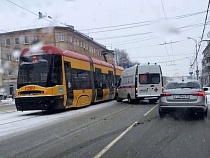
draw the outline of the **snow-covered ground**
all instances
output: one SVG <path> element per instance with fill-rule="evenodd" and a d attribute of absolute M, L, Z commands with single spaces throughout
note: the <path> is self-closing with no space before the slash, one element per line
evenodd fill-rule
<path fill-rule="evenodd" d="M 15 102 L 16 101 L 12 100 L 12 98 L 8 98 L 5 100 L 1 100 L 0 102 L 0 106 L 3 104 L 15 104 Z"/>
<path fill-rule="evenodd" d="M 8 113 L 0 114 L 0 140 L 6 138 L 6 137 L 10 137 L 14 135 L 22 134 L 25 132 L 36 129 L 41 127 L 59 122 L 63 120 L 70 119 L 76 117 L 78 117 L 95 110 L 102 109 L 108 106 L 112 106 L 114 104 L 111 102 L 106 102 L 108 103 L 103 103 L 76 110 L 72 110 L 50 114 L 43 114 L 40 110 L 38 111 L 26 111 L 22 112 L 18 111 L 10 113 Z M 10 103 L 14 103 L 15 102 L 9 99 L 2 102 Z"/>

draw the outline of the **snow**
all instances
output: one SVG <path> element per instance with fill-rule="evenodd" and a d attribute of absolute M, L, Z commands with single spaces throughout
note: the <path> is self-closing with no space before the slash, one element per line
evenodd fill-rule
<path fill-rule="evenodd" d="M 15 104 L 15 102 L 16 101 L 12 100 L 12 98 L 8 98 L 5 100 L 1 100 L 0 102 L 0 106 L 3 104 Z"/>
<path fill-rule="evenodd" d="M 114 105 L 110 102 L 106 102 L 108 103 L 104 103 L 95 105 L 80 109 L 67 111 L 59 113 L 49 114 L 43 114 L 42 111 L 25 111 L 23 112 L 17 111 L 10 113 L 6 113 L 0 114 L 0 140 L 10 137 L 28 132 L 32 130 L 40 128 L 44 126 L 54 124 L 58 122 L 76 117 L 78 117 L 96 110 L 102 109 L 106 107 Z M 6 103 L 10 103 L 14 104 L 14 100 L 13 102 L 11 98 L 6 100 L 2 100 L 2 102 Z"/>

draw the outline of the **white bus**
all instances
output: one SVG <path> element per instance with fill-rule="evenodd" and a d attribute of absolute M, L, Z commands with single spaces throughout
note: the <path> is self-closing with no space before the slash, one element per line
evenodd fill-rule
<path fill-rule="evenodd" d="M 124 99 L 128 99 L 129 104 L 130 103 L 135 103 L 139 101 L 140 100 L 144 100 L 146 99 L 150 101 L 148 102 L 153 104 L 156 103 L 159 98 L 161 93 L 162 93 L 163 87 L 163 82 L 162 73 L 160 65 L 135 65 L 135 66 L 128 68 L 124 70 L 117 85 L 118 89 L 116 96 L 116 100 L 119 102 L 123 100 Z"/>

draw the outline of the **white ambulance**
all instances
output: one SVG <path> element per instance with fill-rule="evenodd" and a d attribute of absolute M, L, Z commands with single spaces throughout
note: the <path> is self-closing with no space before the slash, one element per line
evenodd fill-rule
<path fill-rule="evenodd" d="M 163 84 L 162 73 L 160 65 L 154 65 L 136 65 L 132 67 L 125 69 L 122 74 L 119 81 L 117 86 L 118 88 L 116 96 L 116 100 L 119 102 L 123 100 L 124 99 L 128 99 L 129 104 L 130 103 L 135 103 L 139 101 L 140 100 L 144 100 L 146 99 L 150 101 L 148 102 L 153 104 L 156 103 L 159 98 L 161 93 L 162 93 L 163 88 Z"/>

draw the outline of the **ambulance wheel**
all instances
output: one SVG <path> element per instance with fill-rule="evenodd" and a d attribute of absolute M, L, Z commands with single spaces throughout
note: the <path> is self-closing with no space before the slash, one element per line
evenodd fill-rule
<path fill-rule="evenodd" d="M 118 94 L 116 94 L 115 99 L 117 102 L 122 102 L 122 100 L 123 99 L 119 98 Z"/>
<path fill-rule="evenodd" d="M 129 94 L 128 97 L 128 103 L 132 104 L 133 102 L 133 101 L 130 96 Z"/>
<path fill-rule="evenodd" d="M 150 99 L 149 102 L 150 104 L 154 104 L 158 101 L 155 99 Z"/>

